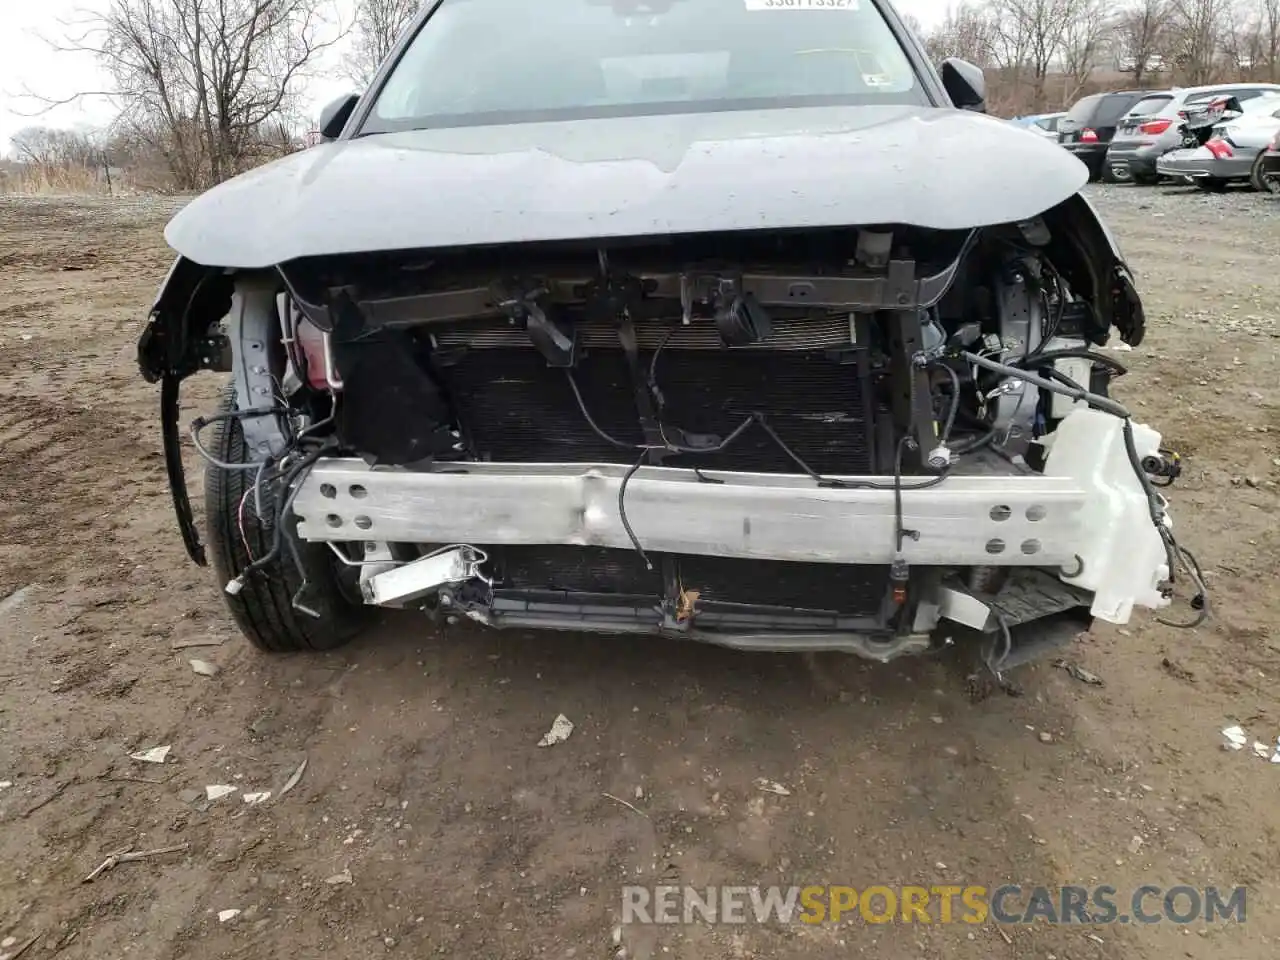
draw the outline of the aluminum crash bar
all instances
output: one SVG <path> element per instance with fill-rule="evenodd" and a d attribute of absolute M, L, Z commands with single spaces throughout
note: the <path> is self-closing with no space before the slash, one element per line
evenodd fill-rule
<path fill-rule="evenodd" d="M 1127 622 L 1135 604 L 1154 609 L 1168 605 L 1166 549 L 1151 519 L 1151 505 L 1135 473 L 1119 419 L 1093 410 L 1075 410 L 1052 435 L 1043 475 L 999 476 L 954 475 L 929 488 L 910 489 L 920 478 L 903 478 L 902 525 L 916 534 L 904 540 L 903 554 L 908 563 L 958 567 L 980 565 L 1056 568 L 1063 581 L 1094 593 L 1092 615 L 1118 624 Z M 619 507 L 626 465 L 452 463 L 427 472 L 372 468 L 357 459 L 321 459 L 305 479 L 294 502 L 301 536 L 307 540 L 503 545 L 568 545 L 631 548 Z M 624 491 L 627 519 L 646 550 L 669 553 L 846 564 L 888 564 L 894 559 L 897 524 L 893 488 L 883 477 L 861 478 L 879 485 L 876 489 L 819 486 L 809 477 L 646 467 L 633 474 Z M 1161 435 L 1143 425 L 1134 425 L 1138 457 L 1158 452 Z"/>
<path fill-rule="evenodd" d="M 434 473 L 371 468 L 359 460 L 320 460 L 307 478 L 294 503 L 301 536 L 307 540 L 534 545 L 552 544 L 632 548 L 617 505 L 626 465 L 467 463 Z M 864 477 L 883 489 L 820 487 L 807 477 L 701 471 L 646 466 L 626 484 L 626 517 L 646 550 L 729 557 L 854 564 L 889 564 L 895 553 L 895 505 L 890 480 Z M 1073 566 L 1078 550 L 1074 531 L 1088 492 L 1070 478 L 956 476 L 928 489 L 910 490 L 914 478 L 903 478 L 903 526 L 920 534 L 904 543 L 904 556 L 912 564 Z"/>

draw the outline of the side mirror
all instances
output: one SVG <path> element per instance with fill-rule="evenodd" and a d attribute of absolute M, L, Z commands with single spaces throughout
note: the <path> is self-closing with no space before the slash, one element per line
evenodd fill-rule
<path fill-rule="evenodd" d="M 942 62 L 940 72 L 943 85 L 954 106 L 958 108 L 978 112 L 985 112 L 985 77 L 981 68 L 965 60 L 957 58 L 947 58 Z"/>
<path fill-rule="evenodd" d="M 324 140 L 331 141 L 337 139 L 358 103 L 359 97 L 353 93 L 343 96 L 330 102 L 322 109 L 319 120 L 319 133 Z"/>

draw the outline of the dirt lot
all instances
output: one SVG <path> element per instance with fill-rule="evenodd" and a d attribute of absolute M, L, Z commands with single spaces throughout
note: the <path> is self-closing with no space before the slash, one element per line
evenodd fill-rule
<path fill-rule="evenodd" d="M 744 655 L 671 643 L 433 631 L 413 616 L 389 618 L 374 635 L 332 656 L 269 658 L 253 654 L 234 633 L 209 574 L 185 562 L 164 484 L 154 391 L 137 377 L 133 353 L 140 320 L 169 262 L 160 231 L 171 203 L 0 200 L 0 866 L 0 956 L 40 936 L 24 956 L 172 958 L 409 955 L 612 958 L 622 883 L 896 883 L 1248 885 L 1246 925 L 1050 927 L 864 925 L 627 928 L 621 936 L 630 957 L 805 957 L 847 952 L 884 958 L 1273 958 L 1280 947 L 1280 766 L 1222 748 L 1220 730 L 1234 721 L 1271 743 L 1280 732 L 1277 692 L 1280 438 L 1280 202 L 1264 196 L 1118 187 L 1093 192 L 1140 274 L 1151 330 L 1119 392 L 1191 462 L 1172 498 L 1180 535 L 1207 567 L 1218 614 L 1211 627 L 1180 633 L 1140 617 L 1128 629 L 1098 628 L 1069 654 L 1106 684 L 1090 687 L 1045 663 L 1019 675 L 1027 695 L 969 702 L 962 668 L 942 658 L 881 668 L 850 659 Z M 205 784 L 276 791 L 306 757 L 303 778 L 287 795 L 250 807 L 237 794 L 206 803 Z M 80 881 L 112 851 L 182 845 L 186 850 L 119 866 L 88 885 Z M 577 724 L 568 742 L 546 750 L 534 746 L 559 712 Z M 192 410 L 207 410 L 218 384 L 204 377 L 187 392 Z M 139 763 L 129 753 L 171 743 L 167 766 Z M 216 678 L 193 674 L 191 655 L 218 665 Z M 788 796 L 760 791 L 759 777 L 787 785 Z M 195 639 L 223 645 L 174 650 Z"/>

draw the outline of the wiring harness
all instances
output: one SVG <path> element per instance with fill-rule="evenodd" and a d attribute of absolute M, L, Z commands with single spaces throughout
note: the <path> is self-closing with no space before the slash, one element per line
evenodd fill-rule
<path fill-rule="evenodd" d="M 291 607 L 316 619 L 321 615 L 303 601 L 311 584 L 295 538 L 286 534 L 285 526 L 303 481 L 318 460 L 337 446 L 334 438 L 316 438 L 315 433 L 333 420 L 332 415 L 298 430 L 291 410 L 279 406 L 242 409 L 195 419 L 189 428 L 192 442 L 200 456 L 214 469 L 254 473 L 253 481 L 245 490 L 236 509 L 236 521 L 242 544 L 249 562 L 241 572 L 223 587 L 229 595 L 238 595 L 249 577 L 266 572 L 286 551 L 298 575 L 299 585 L 291 599 Z M 277 417 L 286 428 L 286 446 L 279 455 L 269 455 L 258 460 L 236 463 L 220 461 L 201 442 L 201 432 L 216 422 L 238 421 L 265 416 Z M 254 559 L 245 528 L 245 512 L 251 498 L 254 515 L 260 524 L 269 524 L 271 528 L 271 545 L 265 554 Z M 271 508 L 264 510 L 264 495 Z"/>
<path fill-rule="evenodd" d="M 962 393 L 959 375 L 947 360 L 960 362 L 1036 386 L 1041 390 L 1065 396 L 1122 420 L 1126 454 L 1146 498 L 1150 519 L 1165 548 L 1171 590 L 1181 568 L 1196 589 L 1190 602 L 1197 615 L 1187 623 L 1156 617 L 1161 624 L 1182 628 L 1198 626 L 1211 614 L 1208 591 L 1200 565 L 1190 551 L 1178 544 L 1166 518 L 1165 505 L 1137 451 L 1130 412 L 1119 402 L 1091 391 L 1054 368 L 1051 363 L 1060 358 L 1081 357 L 1123 373 L 1126 369 L 1118 361 L 1082 347 L 1028 353 L 1013 364 L 955 347 L 954 342 L 931 355 L 922 352 L 912 357 L 914 367 L 943 369 L 952 386 L 949 407 L 936 449 L 926 459 L 939 473 L 924 479 L 905 483 L 902 474 L 903 455 L 914 443 L 907 434 L 897 442 L 892 482 L 824 477 L 812 469 L 775 431 L 761 412 L 753 412 L 725 437 L 701 447 L 669 442 L 667 426 L 659 419 L 660 443 L 630 443 L 617 439 L 600 427 L 588 408 L 570 368 L 564 372 L 583 418 L 593 432 L 614 447 L 638 452 L 638 456 L 624 474 L 618 493 L 619 516 L 624 530 L 648 571 L 654 568 L 626 512 L 626 493 L 630 482 L 656 450 L 676 454 L 708 454 L 721 452 L 753 427 L 763 431 L 816 485 L 834 488 L 892 490 L 895 498 L 895 554 L 891 569 L 891 581 L 905 585 L 909 572 L 903 553 L 905 539 L 918 539 L 918 532 L 907 529 L 903 522 L 902 491 L 924 489 L 943 483 L 955 458 L 977 450 L 993 441 L 994 428 L 951 449 L 949 445 Z M 671 333 L 660 342 L 649 366 L 648 386 L 661 411 L 661 395 L 657 375 L 659 357 Z M 1047 372 L 1045 377 L 1024 368 L 1033 365 Z M 702 482 L 715 482 L 696 471 Z"/>

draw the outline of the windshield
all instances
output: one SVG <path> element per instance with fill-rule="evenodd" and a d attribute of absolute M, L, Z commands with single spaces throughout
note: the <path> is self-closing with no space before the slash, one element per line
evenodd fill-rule
<path fill-rule="evenodd" d="M 478 124 L 830 104 L 925 104 L 929 102 L 902 47 L 871 0 L 490 0 L 443 0 L 416 35 L 378 94 L 359 133 Z"/>

